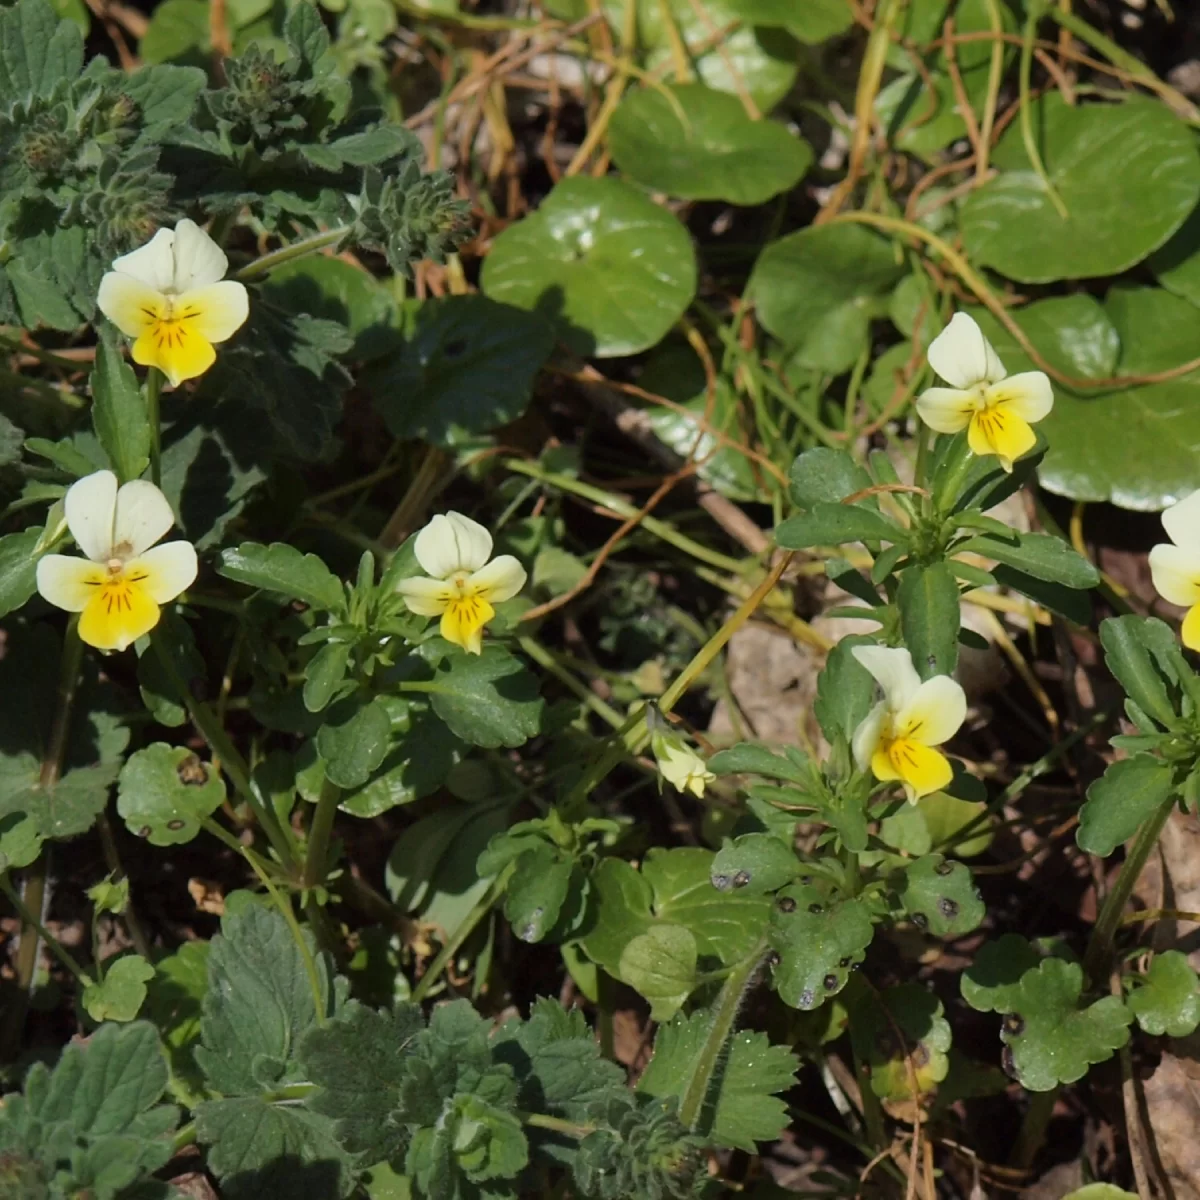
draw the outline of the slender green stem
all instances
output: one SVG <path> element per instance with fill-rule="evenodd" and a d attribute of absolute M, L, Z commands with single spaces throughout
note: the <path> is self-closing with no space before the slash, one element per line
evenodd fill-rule
<path fill-rule="evenodd" d="M 303 886 L 307 889 L 313 889 L 323 885 L 327 874 L 330 840 L 334 821 L 341 795 L 341 788 L 325 779 L 322 785 L 315 812 L 310 826 L 303 873 Z"/>
<path fill-rule="evenodd" d="M 573 1137 L 582 1139 L 595 1131 L 596 1127 L 592 1125 L 580 1124 L 546 1114 L 525 1112 L 518 1112 L 517 1116 L 526 1125 L 564 1134 Z"/>
<path fill-rule="evenodd" d="M 11 884 L 7 872 L 0 872 L 0 889 L 12 905 L 22 920 L 22 925 L 32 928 L 62 965 L 72 974 L 82 987 L 90 986 L 94 981 L 75 961 L 71 955 L 45 927 L 36 914 L 28 908 Z"/>
<path fill-rule="evenodd" d="M 438 980 L 462 945 L 489 913 L 506 888 L 516 864 L 511 862 L 494 880 L 488 889 L 459 925 L 412 990 L 411 999 L 413 1003 L 421 1003 L 433 985 Z"/>
<path fill-rule="evenodd" d="M 690 1129 L 696 1126 L 715 1071 L 731 1035 L 746 993 L 767 949 L 765 937 L 754 948 L 751 953 L 730 972 L 711 1011 L 711 1023 L 699 1052 L 693 1059 L 691 1071 L 682 1094 L 679 1112 L 681 1122 Z"/>
<path fill-rule="evenodd" d="M 160 626 L 151 636 L 152 644 L 165 673 L 187 708 L 192 721 L 243 799 L 247 802 L 283 864 L 289 868 L 296 865 L 296 854 L 292 843 L 252 780 L 248 766 L 207 704 L 195 697 L 177 669 L 168 646 L 164 644 Z"/>
<path fill-rule="evenodd" d="M 161 486 L 161 426 L 160 403 L 161 390 L 164 377 L 159 368 L 149 367 L 144 384 L 144 397 L 150 437 L 150 461 L 151 479 L 155 486 Z"/>
<path fill-rule="evenodd" d="M 120 860 L 111 823 L 106 813 L 101 813 L 97 825 L 101 840 L 102 849 L 109 871 L 119 877 L 126 876 Z M 148 960 L 152 959 L 152 949 L 136 913 L 132 893 L 121 918 L 138 953 Z"/>
<path fill-rule="evenodd" d="M 183 1125 L 175 1134 L 172 1143 L 173 1153 L 177 1154 L 195 1142 L 197 1134 L 195 1121 Z"/>
<path fill-rule="evenodd" d="M 1030 85 L 1034 43 L 1038 21 L 1044 14 L 1045 3 L 1036 2 L 1029 5 L 1022 41 L 1019 76 L 1019 107 L 1021 135 L 1027 158 L 1059 215 L 1064 220 L 1068 219 L 1069 213 L 1064 202 L 1050 179 L 1042 160 L 1032 123 L 1032 104 L 1030 92 Z"/>
<path fill-rule="evenodd" d="M 28 345 L 19 337 L 0 330 L 0 346 L 18 354 L 26 355 L 46 365 L 74 373 L 83 372 L 86 368 L 85 364 L 74 360 L 62 357 L 36 346 Z M 82 407 L 84 402 L 80 399 L 76 407 Z"/>
<path fill-rule="evenodd" d="M 614 729 L 619 728 L 626 720 L 625 716 L 606 703 L 558 662 L 556 658 L 533 638 L 526 636 L 518 639 L 518 643 L 526 654 L 557 679 L 583 703 Z"/>
<path fill-rule="evenodd" d="M 307 255 L 336 244 L 346 236 L 352 227 L 345 225 L 310 236 L 263 256 L 239 270 L 234 277 L 237 281 L 246 282 L 260 278 L 282 264 Z"/>

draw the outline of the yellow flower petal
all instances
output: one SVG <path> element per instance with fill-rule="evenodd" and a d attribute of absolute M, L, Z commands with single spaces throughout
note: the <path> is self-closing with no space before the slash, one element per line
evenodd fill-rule
<path fill-rule="evenodd" d="M 967 427 L 979 407 L 979 398 L 976 392 L 950 388 L 933 387 L 925 390 L 917 399 L 916 406 L 919 415 L 926 425 L 938 432 L 951 434 L 959 432 Z"/>
<path fill-rule="evenodd" d="M 248 316 L 248 296 L 246 288 L 240 282 L 225 280 L 183 293 L 173 302 L 173 318 L 210 343 L 220 343 L 230 338 L 244 323 Z"/>
<path fill-rule="evenodd" d="M 895 781 L 901 778 L 889 754 L 890 744 L 881 742 L 877 747 L 870 760 L 871 773 L 879 780 L 885 782 Z"/>
<path fill-rule="evenodd" d="M 517 559 L 510 555 L 500 555 L 485 566 L 470 575 L 463 590 L 484 597 L 495 604 L 512 598 L 524 587 L 527 576 L 526 571 Z"/>
<path fill-rule="evenodd" d="M 127 336 L 138 337 L 164 315 L 168 306 L 166 298 L 152 287 L 131 275 L 117 271 L 111 271 L 103 275 L 97 297 L 97 304 L 102 313 Z"/>
<path fill-rule="evenodd" d="M 211 344 L 185 323 L 173 322 L 157 322 L 139 336 L 132 347 L 132 358 L 141 365 L 156 367 L 162 371 L 173 387 L 183 381 L 200 376 L 215 363 L 216 354 Z"/>
<path fill-rule="evenodd" d="M 904 709 L 895 715 L 894 722 L 897 737 L 927 746 L 938 746 L 955 735 L 965 720 L 967 707 L 966 696 L 961 686 L 949 676 L 937 675 L 923 682 Z"/>
<path fill-rule="evenodd" d="M 487 623 L 493 619 L 495 612 L 491 604 L 479 595 L 457 597 L 452 599 L 441 618 L 440 631 L 442 637 L 470 653 L 479 654 L 482 649 L 482 632 Z"/>
<path fill-rule="evenodd" d="M 1181 631 L 1181 638 L 1184 645 L 1189 649 L 1200 652 L 1200 604 L 1195 604 L 1186 614 Z"/>
<path fill-rule="evenodd" d="M 887 745 L 886 756 L 895 773 L 893 777 L 901 780 L 905 785 L 911 800 L 944 789 L 953 780 L 953 772 L 948 759 L 940 751 L 910 739 L 898 738 Z"/>
<path fill-rule="evenodd" d="M 141 585 L 122 577 L 111 583 L 96 587 L 95 592 L 82 612 L 79 624 L 79 635 L 84 642 L 102 650 L 124 650 L 134 641 L 154 628 L 160 617 L 160 608 Z"/>
<path fill-rule="evenodd" d="M 37 591 L 49 603 L 68 612 L 82 612 L 95 594 L 97 588 L 106 582 L 109 577 L 105 566 L 81 557 L 49 554 L 38 560 L 36 575 Z"/>
<path fill-rule="evenodd" d="M 154 547 L 125 565 L 124 575 L 132 583 L 137 583 L 156 604 L 163 605 L 173 600 L 193 583 L 198 572 L 198 563 L 195 548 L 191 543 L 180 540 Z"/>
<path fill-rule="evenodd" d="M 403 598 L 408 609 L 413 613 L 424 616 L 438 616 L 445 612 L 455 595 L 454 589 L 443 580 L 417 576 L 401 581 L 397 586 L 397 591 Z"/>
<path fill-rule="evenodd" d="M 1024 419 L 1007 409 L 997 407 L 976 412 L 968 428 L 968 441 L 971 451 L 977 455 L 997 455 L 1004 470 L 1011 471 L 1013 462 L 1036 445 L 1036 436 L 1030 426 Z"/>
<path fill-rule="evenodd" d="M 64 512 L 69 530 L 81 552 L 91 561 L 104 563 L 112 557 L 118 486 L 117 476 L 109 470 L 102 470 L 81 478 L 69 487 L 64 498 Z"/>
<path fill-rule="evenodd" d="M 987 404 L 991 407 L 1004 409 L 1029 423 L 1036 423 L 1048 415 L 1053 406 L 1053 393 L 1049 378 L 1041 371 L 1030 371 L 1011 376 L 989 387 L 986 394 Z"/>

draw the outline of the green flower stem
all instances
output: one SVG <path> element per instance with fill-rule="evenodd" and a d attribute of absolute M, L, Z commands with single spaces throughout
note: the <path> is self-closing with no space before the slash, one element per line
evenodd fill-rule
<path fill-rule="evenodd" d="M 164 376 L 158 368 L 150 367 L 147 372 L 144 387 L 144 397 L 150 436 L 150 459 L 151 479 L 155 486 L 161 486 L 161 439 L 160 416 L 160 397 Z"/>
<path fill-rule="evenodd" d="M 523 1123 L 531 1127 L 539 1128 L 577 1138 L 582 1139 L 595 1132 L 596 1126 L 571 1122 L 564 1119 L 540 1113 L 518 1112 L 517 1116 Z"/>
<path fill-rule="evenodd" d="M 0 889 L 21 918 L 22 926 L 32 928 L 40 939 L 44 941 L 51 952 L 79 983 L 81 987 L 91 986 L 95 981 L 78 965 L 70 954 L 45 927 L 34 912 L 28 908 L 10 882 L 7 872 L 0 872 Z M 23 934 L 22 945 L 26 941 Z"/>
<path fill-rule="evenodd" d="M 352 225 L 344 225 L 305 238 L 263 256 L 239 270 L 233 277 L 236 281 L 245 282 L 255 280 L 268 274 L 278 266 L 336 244 L 342 240 L 352 229 Z"/>
<path fill-rule="evenodd" d="M 0 1045 L 0 1060 L 8 1061 L 19 1047 L 35 975 L 41 938 L 46 936 L 38 918 L 44 906 L 48 868 L 45 851 L 26 872 L 23 904 L 18 910 L 22 916 L 16 960 L 16 997 L 8 1012 Z M 73 707 L 78 685 L 84 646 L 77 633 L 78 616 L 71 616 L 66 628 L 60 662 L 60 675 L 50 733 L 39 773 L 39 786 L 44 792 L 52 789 L 62 774 Z"/>
<path fill-rule="evenodd" d="M 1060 217 L 1066 221 L 1070 215 L 1064 202 L 1049 177 L 1041 157 L 1033 127 L 1030 85 L 1034 44 L 1037 26 L 1047 7 L 1043 0 L 1029 4 L 1022 41 L 1019 74 L 1019 112 L 1022 141 L 1028 159 Z"/>
<path fill-rule="evenodd" d="M 711 1023 L 699 1052 L 695 1057 L 682 1095 L 679 1112 L 680 1121 L 691 1130 L 696 1126 L 715 1071 L 724 1053 L 725 1047 L 732 1033 L 746 993 L 751 985 L 767 949 L 767 944 L 764 936 L 748 956 L 729 973 L 712 1009 Z"/>
<path fill-rule="evenodd" d="M 934 492 L 933 501 L 935 512 L 942 514 L 949 513 L 958 499 L 966 477 L 972 466 L 975 457 L 969 446 L 967 439 L 964 435 L 958 445 L 951 448 L 947 453 L 953 456 L 950 462 L 944 466 L 941 483 Z"/>
<path fill-rule="evenodd" d="M 192 1121 L 184 1125 L 175 1133 L 172 1144 L 173 1154 L 178 1154 L 184 1149 L 195 1143 L 197 1134 L 196 1123 Z"/>
<path fill-rule="evenodd" d="M 627 719 L 580 681 L 556 660 L 555 656 L 531 637 L 526 636 L 518 639 L 518 644 L 525 653 L 559 681 L 592 711 L 614 729 L 620 728 Z"/>
<path fill-rule="evenodd" d="M 334 821 L 341 795 L 341 788 L 325 779 L 322 785 L 315 812 L 310 827 L 303 872 L 303 887 L 312 890 L 322 885 L 326 880 L 331 835 Z"/>
<path fill-rule="evenodd" d="M 494 880 L 485 893 L 463 920 L 450 938 L 443 946 L 429 967 L 413 987 L 411 1001 L 418 1004 L 422 1002 L 435 982 L 439 979 L 457 952 L 487 915 L 505 890 L 508 882 L 515 869 L 515 862 L 510 862 Z"/>
<path fill-rule="evenodd" d="M 192 721 L 243 799 L 247 802 L 283 865 L 289 869 L 297 867 L 297 854 L 292 840 L 252 781 L 249 768 L 208 705 L 194 696 L 177 669 L 169 651 L 162 641 L 161 625 L 151 636 L 152 645 L 167 677 L 184 702 Z"/>
<path fill-rule="evenodd" d="M 119 877 L 126 876 L 120 860 L 111 823 L 106 813 L 101 813 L 97 823 L 106 864 L 110 872 Z M 132 894 L 121 918 L 137 952 L 149 961 L 153 959 L 152 949 L 135 911 Z M 99 960 L 97 955 L 97 965 L 99 968 Z"/>
<path fill-rule="evenodd" d="M 509 458 L 503 461 L 507 469 L 534 479 L 543 484 L 580 497 L 607 509 L 623 519 L 634 517 L 640 511 L 638 507 L 615 495 L 567 475 L 546 471 L 539 464 L 522 459 Z M 712 550 L 681 533 L 665 521 L 646 515 L 640 521 L 641 527 L 690 556 L 709 565 L 736 575 L 744 575 L 758 566 L 753 560 L 739 561 Z"/>

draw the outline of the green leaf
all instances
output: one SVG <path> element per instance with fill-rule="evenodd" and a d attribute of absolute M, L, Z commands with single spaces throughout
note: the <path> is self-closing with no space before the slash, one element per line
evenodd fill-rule
<path fill-rule="evenodd" d="M 1085 591 L 1040 579 L 1019 570 L 1000 564 L 991 569 L 991 574 L 996 584 L 1023 594 L 1039 605 L 1079 626 L 1089 627 L 1092 619 L 1092 601 Z"/>
<path fill-rule="evenodd" d="M 1160 759 L 1148 754 L 1138 754 L 1114 763 L 1087 788 L 1087 799 L 1080 811 L 1080 822 L 1076 837 L 1078 845 L 1087 852 L 1106 857 L 1137 832 L 1142 823 L 1169 802 L 1175 789 L 1174 777 L 1170 767 Z"/>
<path fill-rule="evenodd" d="M 1111 1184 L 1103 1183 L 1093 1183 L 1073 1191 L 1066 1195 L 1062 1200 L 1138 1200 L 1137 1196 Z"/>
<path fill-rule="evenodd" d="M 339 787 L 351 789 L 364 785 L 385 759 L 391 740 L 391 722 L 387 707 L 381 698 L 367 700 L 360 694 L 339 702 L 330 709 L 326 721 L 317 733 L 316 747 L 322 759 L 326 778 Z"/>
<path fill-rule="evenodd" d="M 1106 619 L 1100 625 L 1100 636 L 1106 664 L 1128 695 L 1142 711 L 1168 729 L 1177 722 L 1177 707 L 1167 687 L 1177 682 L 1170 668 L 1171 658 L 1177 651 L 1175 636 L 1170 627 L 1160 620 L 1130 614 Z"/>
<path fill-rule="evenodd" d="M 869 713 L 875 699 L 876 687 L 874 678 L 855 658 L 852 652 L 855 645 L 875 645 L 874 638 L 852 635 L 839 641 L 827 657 L 825 666 L 818 677 L 817 696 L 814 706 L 814 712 L 824 734 L 831 742 L 840 735 L 848 744 L 855 731 Z"/>
<path fill-rule="evenodd" d="M 775 540 L 784 549 L 804 549 L 814 546 L 831 546 L 854 542 L 879 540 L 899 544 L 907 544 L 908 534 L 889 518 L 872 509 L 853 504 L 849 505 L 822 502 L 816 504 L 807 512 L 787 518 L 775 528 Z"/>
<path fill-rule="evenodd" d="M 1061 539 L 1051 535 L 1035 533 L 1013 534 L 1014 541 L 1006 541 L 986 535 L 972 537 L 954 547 L 954 553 L 970 553 L 993 559 L 1042 580 L 1078 589 L 1097 587 L 1100 581 L 1099 572 L 1092 564 Z"/>
<path fill-rule="evenodd" d="M 155 64 L 197 58 L 211 49 L 210 30 L 205 0 L 164 0 L 154 8 L 149 24 L 138 45 L 138 52 L 143 61 Z"/>
<path fill-rule="evenodd" d="M 915 563 L 902 572 L 897 598 L 904 642 L 922 679 L 938 675 L 951 675 L 957 663 L 958 653 L 958 631 L 960 622 L 959 591 L 954 577 L 946 563 L 938 562 L 923 566 Z"/>
<path fill-rule="evenodd" d="M 1141 1028 L 1152 1036 L 1167 1035 L 1176 1038 L 1189 1036 L 1200 1024 L 1200 980 L 1183 952 L 1169 950 L 1155 955 L 1148 971 L 1127 998 L 1127 1002 Z"/>
<path fill-rule="evenodd" d="M 246 541 L 239 546 L 222 551 L 217 569 L 221 575 L 252 587 L 297 600 L 312 607 L 344 615 L 346 604 L 344 592 L 340 582 L 315 554 L 304 554 L 286 543 L 259 544 Z"/>
<path fill-rule="evenodd" d="M 170 1067 L 172 1091 L 191 1107 L 204 1095 L 204 1080 L 192 1053 L 200 1038 L 203 999 L 207 986 L 210 943 L 203 941 L 184 942 L 175 953 L 159 960 L 147 987 L 146 1016 L 157 1028 L 163 1041 Z"/>
<path fill-rule="evenodd" d="M 1026 284 L 1115 275 L 1137 264 L 1172 237 L 1200 200 L 1200 157 L 1190 131 L 1163 103 L 1133 94 L 1118 104 L 1068 104 L 1056 90 L 1031 104 L 1031 114 L 1045 168 L 1069 215 L 1063 219 L 1026 155 L 1019 123 L 1013 123 L 999 141 L 991 158 L 1000 175 L 969 194 L 962 207 L 962 233 L 971 260 Z M 1145 213 L 1145 219 L 1130 223 L 1125 213 Z"/>
<path fill-rule="evenodd" d="M 650 1002 L 652 1019 L 658 1021 L 667 1020 L 677 1012 L 696 985 L 697 949 L 696 939 L 687 927 L 666 923 L 655 923 L 644 933 L 636 935 L 625 946 L 618 963 L 618 976 Z"/>
<path fill-rule="evenodd" d="M 887 294 L 905 271 L 887 240 L 857 224 L 827 224 L 810 226 L 767 245 L 756 262 L 748 287 L 760 324 L 794 353 L 789 363 L 838 374 L 849 370 L 867 344 L 871 314 L 886 311 Z"/>
<path fill-rule="evenodd" d="M 918 1096 L 929 1094 L 948 1075 L 950 1063 L 951 1030 L 940 1001 L 921 984 L 907 983 L 862 997 L 852 1008 L 850 1026 L 856 1058 L 865 1065 L 873 1092 L 882 1099 L 896 1101 L 913 1099 L 913 1082 Z"/>
<path fill-rule="evenodd" d="M 0 11 L 0 111 L 29 106 L 33 98 L 48 99 L 58 83 L 76 81 L 83 68 L 83 39 L 78 28 L 70 22 L 61 21 L 49 5 L 38 0 L 23 0 Z"/>
<path fill-rule="evenodd" d="M 1039 426 L 1050 447 L 1038 470 L 1042 485 L 1059 494 L 1086 501 L 1110 501 L 1122 507 L 1157 512 L 1195 488 L 1195 464 L 1200 453 L 1200 371 L 1158 383 L 1072 389 L 1055 382 L 1055 408 Z M 1056 368 L 1073 377 L 1094 379 L 1151 374 L 1174 368 L 1193 359 L 1200 332 L 1200 314 L 1189 303 L 1158 288 L 1121 286 L 1111 288 L 1102 306 L 1085 293 L 1039 301 L 1019 311 L 1015 318 L 1040 353 Z M 1036 368 L 1010 335 L 983 310 L 974 313 L 1011 373 Z"/>
<path fill-rule="evenodd" d="M 107 967 L 102 982 L 89 984 L 83 991 L 80 1001 L 88 1015 L 95 1021 L 130 1022 L 136 1017 L 146 997 L 148 980 L 154 976 L 155 968 L 145 959 L 136 954 L 121 957 Z"/>
<path fill-rule="evenodd" d="M 772 24 L 779 18 L 796 38 L 809 45 L 816 45 L 852 28 L 854 23 L 853 12 L 844 0 L 807 0 L 802 6 L 796 6 L 789 0 L 732 0 L 733 6 L 751 16 L 757 24 Z"/>
<path fill-rule="evenodd" d="M 845 986 L 852 965 L 861 962 L 873 936 L 873 926 L 868 908 L 858 899 L 831 899 L 827 893 L 812 884 L 795 884 L 779 892 L 769 928 L 770 943 L 778 958 L 773 968 L 773 984 L 784 1002 L 803 1011 L 816 1009 Z"/>
<path fill-rule="evenodd" d="M 821 503 L 839 503 L 846 498 L 872 486 L 872 480 L 865 468 L 846 451 L 820 446 L 806 450 L 793 461 L 789 470 L 789 495 L 799 509 L 808 510 Z"/>
<path fill-rule="evenodd" d="M 695 1124 L 695 1132 L 719 1145 L 756 1154 L 758 1143 L 776 1140 L 789 1122 L 788 1107 L 776 1094 L 792 1088 L 800 1060 L 784 1046 L 772 1044 L 764 1033 L 745 1030 L 732 1034 L 724 1058 L 713 1075 Z M 658 1029 L 652 1058 L 638 1082 L 638 1091 L 654 1097 L 682 1099 L 711 1026 L 711 1013 L 702 1010 L 688 1016 L 680 1015 Z"/>
<path fill-rule="evenodd" d="M 902 907 L 920 927 L 939 937 L 958 936 L 974 929 L 981 923 L 985 914 L 984 904 L 972 881 L 971 872 L 963 863 L 945 859 L 941 854 L 930 854 L 916 860 L 906 867 L 898 891 Z"/>
<path fill-rule="evenodd" d="M 518 857 L 516 869 L 506 891 L 505 914 L 517 937 L 526 942 L 533 943 L 542 940 L 557 922 L 567 900 L 577 869 L 572 860 L 562 858 L 548 845 L 542 843 L 537 847 L 526 851 Z"/>
<path fill-rule="evenodd" d="M 741 205 L 757 205 L 798 184 L 814 159 L 811 147 L 780 124 L 769 120 L 752 120 L 737 97 L 699 84 L 678 84 L 673 87 L 644 87 L 627 93 L 612 116 L 609 128 L 610 149 L 615 163 L 627 177 L 649 189 L 692 200 L 722 200 Z"/>
<path fill-rule="evenodd" d="M 133 754 L 121 770 L 117 803 L 118 811 L 131 832 L 157 846 L 179 845 L 189 842 L 199 833 L 201 825 L 225 800 L 226 790 L 218 772 L 185 747 L 173 747 L 163 743 L 156 743 Z"/>
<path fill-rule="evenodd" d="M 156 628 L 153 644 L 144 644 L 138 653 L 137 670 L 139 690 L 142 700 L 157 722 L 172 727 L 181 726 L 189 719 L 185 699 L 172 681 L 161 660 L 160 651 L 168 655 L 179 677 L 196 690 L 206 682 L 206 664 L 197 649 L 190 625 L 177 614 L 167 612 Z"/>
<path fill-rule="evenodd" d="M 43 532 L 41 527 L 34 527 L 21 532 L 0 536 L 0 618 L 20 608 L 32 597 L 36 590 L 36 549 Z"/>
<path fill-rule="evenodd" d="M 456 736 L 472 744 L 489 749 L 520 746 L 540 731 L 545 701 L 538 695 L 537 680 L 518 659 L 501 646 L 488 644 L 478 656 L 453 650 L 443 658 L 429 687 L 432 708 Z"/>
<path fill-rule="evenodd" d="M 1023 977 L 1039 965 L 1041 957 L 1028 940 L 1016 934 L 1006 933 L 997 940 L 985 942 L 977 952 L 974 960 L 963 972 L 960 985 L 964 1000 L 974 1009 L 981 1012 L 1008 1012 L 1014 1009 Z"/>
<path fill-rule="evenodd" d="M 312 713 L 321 712 L 327 707 L 345 677 L 352 649 L 351 642 L 330 641 L 320 648 L 307 664 L 302 695 L 305 708 Z"/>
<path fill-rule="evenodd" d="M 711 869 L 712 886 L 720 891 L 735 889 L 749 895 L 760 895 L 775 891 L 793 880 L 802 870 L 802 864 L 790 846 L 773 834 L 749 833 L 727 842 L 714 858 Z"/>
<path fill-rule="evenodd" d="M 120 480 L 126 482 L 139 478 L 149 463 L 150 441 L 151 434 L 145 404 L 132 368 L 125 362 L 112 340 L 102 337 L 97 346 L 95 365 L 90 378 L 93 400 L 92 415 L 97 435 Z"/>
<path fill-rule="evenodd" d="M 401 344 L 365 377 L 375 405 L 394 437 L 405 439 L 418 438 L 442 446 L 452 446 L 516 420 L 529 405 L 536 376 L 554 348 L 554 334 L 551 322 L 521 308 L 476 293 L 415 302 L 406 308 Z"/>
<path fill-rule="evenodd" d="M 967 801 L 943 792 L 937 792 L 919 799 L 915 809 L 922 814 L 933 847 L 950 850 L 957 858 L 968 858 L 982 853 L 991 845 L 993 820 L 988 814 L 987 804 L 982 801 Z"/>
<path fill-rule="evenodd" d="M 795 761 L 790 757 L 774 753 L 757 743 L 742 742 L 717 752 L 707 760 L 707 767 L 717 775 L 736 774 L 756 774 L 771 778 L 780 779 L 801 785 L 809 784 L 811 777 L 811 764 Z"/>
<path fill-rule="evenodd" d="M 659 343 L 683 313 L 695 294 L 697 268 L 690 234 L 676 218 L 633 187 L 616 180 L 576 176 L 560 181 L 533 214 L 509 226 L 495 241 L 485 262 L 480 284 L 489 298 L 535 312 L 554 324 L 560 337 L 578 354 L 604 357 L 631 355 Z"/>
<path fill-rule="evenodd" d="M 1011 1054 L 1012 1074 L 1030 1091 L 1045 1092 L 1062 1083 L 1073 1083 L 1085 1075 L 1090 1065 L 1104 1061 L 1128 1041 L 1132 1015 L 1119 997 L 1107 996 L 1085 1007 L 1080 1005 L 1084 974 L 1080 965 L 1051 957 L 1025 973 L 1011 997 L 1000 1035 Z"/>

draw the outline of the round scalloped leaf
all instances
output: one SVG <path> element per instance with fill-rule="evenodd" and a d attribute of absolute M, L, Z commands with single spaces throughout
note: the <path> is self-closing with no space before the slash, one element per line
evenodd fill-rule
<path fill-rule="evenodd" d="M 973 882 L 970 870 L 964 863 L 946 859 L 941 854 L 930 854 L 916 860 L 905 868 L 899 890 L 900 902 L 915 924 L 937 936 L 957 936 L 971 931 L 981 923 L 985 914 L 984 904 Z"/>
<path fill-rule="evenodd" d="M 773 967 L 773 984 L 784 1002 L 803 1011 L 814 1010 L 845 986 L 852 966 L 861 961 L 873 937 L 873 927 L 868 909 L 857 898 L 831 902 L 827 893 L 812 885 L 796 884 L 779 892 L 769 929 L 769 942 L 778 958 Z"/>
<path fill-rule="evenodd" d="M 698 954 L 696 938 L 688 928 L 669 923 L 651 925 L 647 931 L 632 938 L 621 953 L 618 970 L 620 977 L 651 1003 L 651 1018 L 658 1021 L 669 1020 L 677 1012 L 695 986 Z"/>
<path fill-rule="evenodd" d="M 163 743 L 156 743 L 130 756 L 120 773 L 117 809 L 131 832 L 159 846 L 180 845 L 190 841 L 198 834 L 202 821 L 218 808 L 225 799 L 225 786 L 218 773 L 185 747 L 173 747 Z"/>
<path fill-rule="evenodd" d="M 1075 499 L 1096 502 L 1108 501 L 1125 508 L 1156 512 L 1196 488 L 1196 464 L 1200 459 L 1200 370 L 1160 383 L 1073 390 L 1054 382 L 1055 409 L 1039 426 L 1050 447 L 1039 469 L 1039 480 L 1048 490 Z M 1053 367 L 1072 377 L 1103 379 L 1118 375 L 1144 375 L 1175 367 L 1194 358 L 1200 339 L 1200 310 L 1162 289 L 1119 287 L 1110 290 L 1103 306 L 1085 293 L 1040 301 L 1020 310 L 1016 318 L 1034 346 Z M 986 312 L 972 310 L 1011 374 L 1037 368 L 1009 334 Z"/>
<path fill-rule="evenodd" d="M 674 216 L 630 185 L 608 178 L 571 177 L 559 182 L 534 213 L 509 227 L 497 238 L 483 268 L 481 286 L 490 298 L 538 313 L 554 323 L 560 337 L 577 353 L 605 357 L 634 354 L 660 341 L 686 309 L 696 292 L 697 262 L 689 233 Z"/>
<path fill-rule="evenodd" d="M 948 1075 L 950 1064 L 948 1052 L 952 1041 L 951 1029 L 941 1002 L 921 984 L 908 983 L 884 990 L 880 994 L 866 993 L 852 1009 L 851 1032 L 856 1058 L 868 1068 L 872 1091 L 883 1100 L 898 1101 L 912 1098 L 912 1081 L 916 1083 L 918 1094 L 927 1095 Z"/>
<path fill-rule="evenodd" d="M 867 343 L 870 319 L 886 314 L 889 292 L 904 273 L 889 242 L 868 229 L 853 224 L 828 224 L 808 227 L 768 244 L 757 260 L 748 287 L 760 323 L 792 352 L 789 363 L 839 374 L 850 369 Z"/>
<path fill-rule="evenodd" d="M 757 205 L 796 185 L 813 161 L 812 147 L 777 121 L 751 119 L 737 97 L 699 84 L 681 84 L 669 89 L 645 87 L 628 93 L 613 115 L 609 128 L 610 147 L 615 163 L 630 179 L 650 189 L 691 200 L 721 200 L 740 205 Z"/>
<path fill-rule="evenodd" d="M 1134 266 L 1165 243 L 1181 226 L 1200 199 L 1200 156 L 1192 132 L 1159 101 L 1132 95 L 1119 104 L 1083 103 L 1070 107 L 1056 91 L 1033 104 L 1031 116 L 1047 174 L 1069 214 L 1064 220 L 1026 154 L 1019 123 L 1012 123 L 998 144 L 991 160 L 1000 174 L 968 197 L 962 207 L 962 235 L 971 260 L 1026 284 L 1114 275 Z"/>
<path fill-rule="evenodd" d="M 1200 1022 L 1200 981 L 1185 954 L 1176 950 L 1169 950 L 1156 955 L 1141 983 L 1128 996 L 1127 1002 L 1143 1031 L 1155 1036 L 1185 1037 L 1195 1031 Z"/>
<path fill-rule="evenodd" d="M 1038 966 L 1042 958 L 1028 940 L 1014 933 L 1007 933 L 997 940 L 985 942 L 961 977 L 960 987 L 964 1000 L 975 1010 L 983 1012 L 1006 1012 L 1012 1009 L 1024 974 Z"/>
<path fill-rule="evenodd" d="M 1000 1035 L 1009 1050 L 1012 1073 L 1029 1091 L 1050 1091 L 1059 1084 L 1075 1082 L 1086 1074 L 1089 1066 L 1104 1061 L 1128 1041 L 1132 1014 L 1120 998 L 1108 995 L 1086 1007 L 1081 1007 L 1083 973 L 1080 964 L 1051 958 L 1025 973 L 1009 1000 Z"/>
<path fill-rule="evenodd" d="M 760 895 L 774 891 L 792 881 L 802 870 L 802 865 L 794 852 L 783 840 L 769 833 L 749 833 L 727 842 L 714 858 L 711 870 L 712 885 L 720 891 L 737 890 L 749 895 Z"/>

